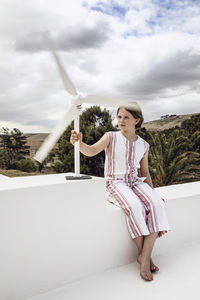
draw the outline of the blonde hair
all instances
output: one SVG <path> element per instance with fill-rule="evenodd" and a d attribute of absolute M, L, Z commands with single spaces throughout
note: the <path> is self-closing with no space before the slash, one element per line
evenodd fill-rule
<path fill-rule="evenodd" d="M 144 120 L 142 112 L 140 108 L 138 110 L 130 109 L 125 107 L 119 107 L 117 110 L 117 116 L 119 111 L 121 108 L 123 108 L 129 112 L 135 119 L 139 118 L 140 120 L 136 125 L 135 127 L 137 128 L 141 128 L 141 126 Z"/>

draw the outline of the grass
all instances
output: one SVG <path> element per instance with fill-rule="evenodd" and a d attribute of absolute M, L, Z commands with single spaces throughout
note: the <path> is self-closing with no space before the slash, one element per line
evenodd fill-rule
<path fill-rule="evenodd" d="M 43 175 L 48 174 L 52 174 L 55 172 L 51 171 L 51 172 L 44 170 L 42 171 L 42 175 L 41 173 L 37 171 L 38 172 L 25 172 L 18 170 L 6 170 L 0 169 L 0 174 L 5 176 L 12 177 L 28 176 Z"/>
<path fill-rule="evenodd" d="M 0 174 L 4 175 L 5 176 L 12 177 L 27 176 L 39 175 L 41 173 L 37 172 L 29 172 L 31 173 L 21 171 L 19 170 L 1 170 L 0 168 Z"/>

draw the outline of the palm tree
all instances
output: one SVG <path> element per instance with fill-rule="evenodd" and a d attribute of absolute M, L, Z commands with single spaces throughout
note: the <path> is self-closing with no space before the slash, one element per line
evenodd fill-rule
<path fill-rule="evenodd" d="M 200 154 L 192 150 L 193 146 L 191 140 L 186 137 L 181 135 L 179 130 L 175 130 L 167 138 L 164 133 L 157 132 L 153 134 L 149 133 L 151 139 L 150 142 L 150 151 L 149 155 L 150 161 L 150 172 L 155 186 L 159 186 L 168 185 L 178 183 L 193 181 L 200 179 Z"/>
<path fill-rule="evenodd" d="M 200 153 L 200 130 L 197 130 L 192 134 L 191 139 L 193 143 L 193 150 L 199 153 Z"/>

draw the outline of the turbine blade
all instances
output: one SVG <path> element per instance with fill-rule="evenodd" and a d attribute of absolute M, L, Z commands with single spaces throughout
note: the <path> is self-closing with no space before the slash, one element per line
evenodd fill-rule
<path fill-rule="evenodd" d="M 55 50 L 51 49 L 51 52 L 56 63 L 58 68 L 58 70 L 63 82 L 63 84 L 67 92 L 74 96 L 78 95 L 77 94 L 77 92 L 69 76 L 64 68 L 58 55 Z"/>
<path fill-rule="evenodd" d="M 46 40 L 51 52 L 54 59 L 58 68 L 59 73 L 63 82 L 63 84 L 68 93 L 69 93 L 74 96 L 78 95 L 77 94 L 77 92 L 69 76 L 63 66 L 59 57 L 59 56 L 55 50 L 55 45 L 51 37 L 49 32 L 47 32 L 43 35 L 45 39 Z"/>
<path fill-rule="evenodd" d="M 140 111 L 142 110 L 136 102 L 130 102 L 126 99 L 114 97 L 109 96 L 107 97 L 105 96 L 89 95 L 82 99 L 81 98 L 81 102 L 84 103 L 99 105 L 105 106 L 110 108 L 113 107 L 117 108 L 121 106 L 130 109 L 134 109 Z"/>
<path fill-rule="evenodd" d="M 70 125 L 71 121 L 73 120 L 75 108 L 75 103 L 71 104 L 64 116 L 58 124 L 53 132 L 48 135 L 48 136 L 37 152 L 34 157 L 34 159 L 41 163 L 42 163 L 56 143 L 68 125 Z"/>

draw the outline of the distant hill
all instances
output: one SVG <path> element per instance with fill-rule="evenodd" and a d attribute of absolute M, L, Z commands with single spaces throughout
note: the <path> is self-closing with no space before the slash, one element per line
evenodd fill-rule
<path fill-rule="evenodd" d="M 30 156 L 33 157 L 36 152 L 39 148 L 48 135 L 50 133 L 29 133 L 24 135 L 27 137 L 27 145 L 30 146 Z"/>
<path fill-rule="evenodd" d="M 184 115 L 170 115 L 162 116 L 161 119 L 156 120 L 148 122 L 145 122 L 142 127 L 144 127 L 149 131 L 160 131 L 166 129 L 172 128 L 176 126 L 180 127 L 182 122 L 187 119 L 189 119 L 192 115 L 196 115 L 194 114 L 186 114 Z M 29 133 L 25 134 L 27 137 L 27 143 L 30 147 L 31 158 L 32 157 L 45 139 L 48 135 L 48 133 Z"/>
<path fill-rule="evenodd" d="M 144 127 L 149 131 L 160 131 L 178 126 L 179 127 L 180 127 L 182 122 L 187 119 L 194 115 L 198 114 L 200 113 L 196 113 L 194 114 L 175 115 L 170 115 L 162 116 L 161 119 L 148 122 L 145 123 L 144 122 L 142 127 Z"/>

